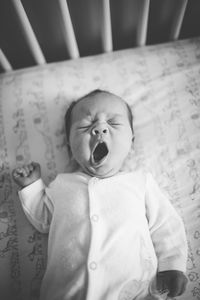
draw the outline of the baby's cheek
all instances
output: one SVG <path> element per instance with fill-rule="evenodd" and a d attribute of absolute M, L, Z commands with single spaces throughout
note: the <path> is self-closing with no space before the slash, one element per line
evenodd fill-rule
<path fill-rule="evenodd" d="M 82 162 L 87 161 L 90 159 L 90 151 L 89 146 L 87 142 L 83 140 L 77 140 L 73 145 L 72 149 L 72 153 L 74 157 L 78 162 Z"/>

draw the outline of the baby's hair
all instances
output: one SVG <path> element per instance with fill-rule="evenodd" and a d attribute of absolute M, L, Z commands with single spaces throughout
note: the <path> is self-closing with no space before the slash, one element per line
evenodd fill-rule
<path fill-rule="evenodd" d="M 74 108 L 77 103 L 78 105 L 78 103 L 86 98 L 93 96 L 94 96 L 97 94 L 104 93 L 112 95 L 115 95 L 110 92 L 104 90 L 96 89 L 95 89 L 77 100 L 72 102 L 68 108 L 65 115 L 65 127 L 67 142 L 69 145 L 69 140 L 71 125 L 71 120 L 73 108 Z M 133 133 L 134 133 L 133 126 L 133 115 L 130 106 L 121 98 L 123 100 L 127 107 L 129 122 L 130 120 L 130 125 Z"/>

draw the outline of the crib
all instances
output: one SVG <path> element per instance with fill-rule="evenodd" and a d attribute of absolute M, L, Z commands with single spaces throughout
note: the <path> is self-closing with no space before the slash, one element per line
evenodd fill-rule
<path fill-rule="evenodd" d="M 0 268 L 0 296 L 2 300 L 39 300 L 39 292 L 46 265 L 47 255 L 47 236 L 36 231 L 27 220 L 23 213 L 18 199 L 17 188 L 11 177 L 13 168 L 32 161 L 38 161 L 42 167 L 42 175 L 47 185 L 58 173 L 71 171 L 67 149 L 63 122 L 66 109 L 72 101 L 95 89 L 107 90 L 121 96 L 130 106 L 134 116 L 135 140 L 130 154 L 124 166 L 124 170 L 133 170 L 142 168 L 151 172 L 184 221 L 188 244 L 188 261 L 187 268 L 188 284 L 186 292 L 176 300 L 200 300 L 200 294 L 200 17 L 200 2 L 196 0 L 89 0 L 85 1 L 77 0 L 38 1 L 30 0 L 2 0 L 0 4 L 1 39 L 0 60 Z"/>

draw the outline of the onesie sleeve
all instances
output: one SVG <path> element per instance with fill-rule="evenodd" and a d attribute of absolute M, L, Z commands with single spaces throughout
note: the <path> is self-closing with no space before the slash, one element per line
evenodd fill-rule
<path fill-rule="evenodd" d="M 32 225 L 39 231 L 43 233 L 47 233 L 49 230 L 49 228 L 51 221 L 53 210 L 53 203 L 50 198 L 47 194 L 45 190 L 46 188 L 42 180 L 38 178 L 38 180 L 24 188 L 18 192 L 21 203 L 25 214 Z"/>
<path fill-rule="evenodd" d="M 186 273 L 187 255 L 187 244 L 185 231 L 183 222 L 181 218 L 176 211 L 166 196 L 162 192 L 153 178 L 151 174 L 147 174 L 146 181 L 146 191 L 145 195 L 146 205 L 146 213 L 148 221 L 151 236 L 154 246 L 158 261 L 158 271 L 173 270 L 179 270 Z"/>

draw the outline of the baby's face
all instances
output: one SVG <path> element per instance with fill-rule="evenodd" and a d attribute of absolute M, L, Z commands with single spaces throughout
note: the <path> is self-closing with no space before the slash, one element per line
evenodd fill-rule
<path fill-rule="evenodd" d="M 105 93 L 101 93 L 96 95 L 85 98 L 76 104 L 72 112 L 72 121 L 70 133 L 69 142 L 73 158 L 75 159 L 81 168 L 87 174 L 101 178 L 112 176 L 118 172 L 122 166 L 122 165 L 130 150 L 132 142 L 133 135 L 128 116 L 128 110 L 126 105 L 121 99 L 116 96 Z"/>

